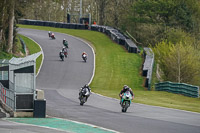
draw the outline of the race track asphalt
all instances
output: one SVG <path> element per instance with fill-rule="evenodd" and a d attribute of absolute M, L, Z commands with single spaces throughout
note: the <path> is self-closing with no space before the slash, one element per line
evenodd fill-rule
<path fill-rule="evenodd" d="M 87 103 L 82 106 L 79 105 L 78 94 L 80 87 L 89 82 L 93 74 L 94 62 L 94 57 L 92 49 L 87 44 L 80 40 L 76 38 L 66 35 L 67 34 L 55 33 L 56 40 L 53 40 L 48 37 L 48 31 L 35 30 L 31 29 L 20 29 L 19 33 L 31 38 L 37 42 L 42 47 L 44 54 L 44 61 L 36 82 L 37 89 L 42 89 L 45 93 L 45 98 L 47 102 L 47 115 L 55 117 L 64 118 L 71 120 L 87 123 L 95 125 L 120 132 L 129 133 L 196 133 L 200 133 L 200 114 L 196 113 L 172 109 L 158 107 L 140 104 L 132 103 L 130 107 L 126 113 L 121 113 L 121 108 L 119 104 L 119 100 L 114 99 L 106 97 L 93 93 L 89 98 Z M 62 41 L 64 37 L 69 43 L 69 56 L 64 62 L 60 61 L 58 54 L 62 46 Z M 87 63 L 84 63 L 81 57 L 81 53 L 85 50 L 88 54 L 88 59 Z"/>

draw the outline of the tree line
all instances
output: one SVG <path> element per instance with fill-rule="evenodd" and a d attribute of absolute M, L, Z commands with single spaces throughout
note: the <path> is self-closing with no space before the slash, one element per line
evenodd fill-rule
<path fill-rule="evenodd" d="M 17 32 L 16 30 L 17 26 L 16 25 L 19 18 L 23 17 L 24 10 L 23 9 L 28 3 L 27 1 L 23 0 L 1 0 L 0 3 L 0 52 L 5 52 L 11 54 L 15 54 L 17 50 L 16 39 Z"/>
<path fill-rule="evenodd" d="M 200 0 L 82 0 L 82 11 L 83 17 L 89 17 L 86 15 L 91 14 L 92 20 L 96 22 L 100 25 L 104 25 L 111 26 L 118 29 L 124 33 L 128 32 L 130 34 L 134 37 L 135 43 L 142 47 L 151 47 L 155 53 L 156 61 L 159 65 L 163 73 L 162 75 L 162 79 L 174 82 L 182 82 L 200 85 L 200 70 L 198 70 L 200 63 L 200 9 Z M 67 22 L 67 13 L 71 14 L 71 22 L 78 23 L 80 8 L 80 0 L 6 0 L 1 0 L 0 5 L 0 49 L 9 53 L 13 53 L 15 48 L 16 24 L 18 19 L 20 18 L 49 21 Z"/>

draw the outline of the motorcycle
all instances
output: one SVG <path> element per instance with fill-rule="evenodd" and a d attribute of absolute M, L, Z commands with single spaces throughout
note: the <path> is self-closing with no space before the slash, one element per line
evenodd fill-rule
<path fill-rule="evenodd" d="M 51 39 L 56 39 L 54 34 L 51 34 Z"/>
<path fill-rule="evenodd" d="M 67 48 L 68 48 L 68 43 L 65 39 L 65 41 L 63 41 L 63 45 Z"/>
<path fill-rule="evenodd" d="M 50 39 L 51 36 L 51 32 L 49 30 L 48 35 Z"/>
<path fill-rule="evenodd" d="M 64 56 L 67 58 L 68 54 L 65 50 L 64 52 Z"/>
<path fill-rule="evenodd" d="M 131 101 L 133 98 L 133 97 L 130 92 L 131 91 L 126 91 L 123 95 L 121 101 L 122 112 L 126 112 L 131 103 Z"/>
<path fill-rule="evenodd" d="M 60 56 L 59 54 L 61 60 L 64 61 L 64 55 L 65 57 L 64 52 L 60 52 Z"/>
<path fill-rule="evenodd" d="M 82 105 L 86 102 L 88 97 L 89 97 L 90 93 L 88 89 L 89 88 L 82 88 L 79 93 L 80 106 L 81 105 Z"/>
<path fill-rule="evenodd" d="M 83 53 L 82 58 L 86 63 L 87 57 L 87 56 L 88 55 L 84 54 Z"/>
<path fill-rule="evenodd" d="M 64 47 L 63 52 L 65 57 L 67 58 L 68 54 L 66 47 L 65 49 Z"/>

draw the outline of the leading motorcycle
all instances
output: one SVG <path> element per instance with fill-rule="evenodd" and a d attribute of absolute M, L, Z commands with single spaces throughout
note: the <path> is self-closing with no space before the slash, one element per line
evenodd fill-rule
<path fill-rule="evenodd" d="M 133 97 L 130 92 L 131 91 L 126 91 L 123 95 L 121 101 L 122 112 L 126 112 L 131 103 L 131 101 L 133 98 Z"/>
<path fill-rule="evenodd" d="M 82 105 L 86 102 L 88 97 L 89 97 L 90 93 L 91 92 L 87 89 L 89 88 L 81 88 L 79 94 L 80 105 Z"/>
<path fill-rule="evenodd" d="M 87 59 L 87 56 L 88 55 L 84 54 L 83 53 L 82 58 L 84 61 L 85 63 Z"/>

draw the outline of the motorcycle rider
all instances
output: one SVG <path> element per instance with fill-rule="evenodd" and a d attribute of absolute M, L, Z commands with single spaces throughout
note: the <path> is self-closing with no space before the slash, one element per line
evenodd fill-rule
<path fill-rule="evenodd" d="M 64 47 L 62 49 L 63 54 L 64 52 L 65 58 L 67 55 L 67 49 L 68 48 Z"/>
<path fill-rule="evenodd" d="M 63 46 L 62 50 L 63 52 L 67 52 L 67 48 Z"/>
<path fill-rule="evenodd" d="M 124 85 L 122 90 L 121 91 L 119 95 L 120 97 L 120 103 L 121 105 L 121 101 L 123 94 L 127 91 L 129 91 L 134 98 L 134 95 L 132 89 L 126 85 Z"/>
<path fill-rule="evenodd" d="M 59 55 L 61 59 L 63 55 L 64 56 L 63 50 L 60 50 Z"/>
<path fill-rule="evenodd" d="M 82 59 L 84 55 L 87 57 L 87 53 L 84 51 L 82 54 Z"/>
<path fill-rule="evenodd" d="M 87 57 L 87 53 L 84 51 L 82 54 L 82 58 L 86 63 Z"/>
<path fill-rule="evenodd" d="M 52 39 L 55 38 L 55 37 L 54 33 L 51 33 L 51 37 Z"/>
<path fill-rule="evenodd" d="M 64 37 L 63 41 L 63 45 L 67 48 L 68 48 L 68 42 L 67 39 L 66 41 Z"/>
<path fill-rule="evenodd" d="M 51 33 L 52 34 L 50 30 L 48 33 L 49 37 L 51 37 Z"/>
<path fill-rule="evenodd" d="M 82 58 L 84 54 L 85 55 L 87 56 L 87 53 L 84 51 L 82 54 Z"/>
<path fill-rule="evenodd" d="M 86 100 L 86 102 L 91 93 L 91 89 L 90 89 L 89 85 L 85 84 L 84 86 L 80 88 L 79 93 L 79 97 L 81 93 L 81 91 L 85 88 L 87 88 L 89 92 L 89 95 L 87 95 Z"/>
<path fill-rule="evenodd" d="M 65 37 L 63 40 L 63 44 L 64 44 L 66 40 L 65 41 Z"/>

